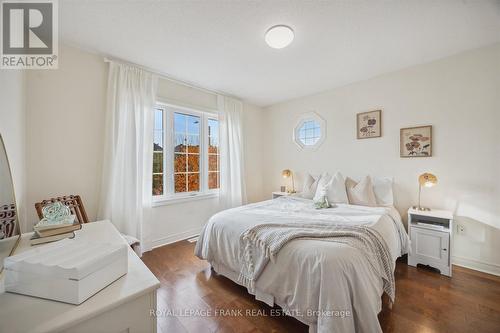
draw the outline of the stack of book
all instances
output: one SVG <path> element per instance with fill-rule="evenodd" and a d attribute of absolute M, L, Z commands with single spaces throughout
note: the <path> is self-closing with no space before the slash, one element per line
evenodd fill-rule
<path fill-rule="evenodd" d="M 75 215 L 69 215 L 69 216 L 56 220 L 52 220 L 42 219 L 38 224 L 34 226 L 34 233 L 30 240 L 31 245 L 35 245 L 57 241 L 66 238 L 72 238 L 75 236 L 74 231 L 81 229 L 81 224 L 77 221 L 75 221 Z"/>

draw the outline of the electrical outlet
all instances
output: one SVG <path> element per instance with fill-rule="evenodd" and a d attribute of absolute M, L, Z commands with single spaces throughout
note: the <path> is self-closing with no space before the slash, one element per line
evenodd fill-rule
<path fill-rule="evenodd" d="M 457 234 L 465 234 L 465 229 L 464 225 L 460 224 L 458 224 L 457 227 Z"/>

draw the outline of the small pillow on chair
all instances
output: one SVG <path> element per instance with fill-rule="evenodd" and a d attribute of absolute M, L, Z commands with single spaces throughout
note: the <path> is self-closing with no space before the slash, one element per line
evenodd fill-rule
<path fill-rule="evenodd" d="M 377 203 L 373 188 L 372 181 L 370 176 L 366 176 L 363 180 L 358 183 L 347 176 L 346 183 L 347 194 L 349 199 L 349 203 L 353 205 L 371 206 L 372 207 L 377 206 Z"/>

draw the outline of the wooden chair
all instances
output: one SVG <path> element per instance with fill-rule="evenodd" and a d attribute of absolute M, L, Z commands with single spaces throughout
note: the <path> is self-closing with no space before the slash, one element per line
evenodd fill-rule
<path fill-rule="evenodd" d="M 57 197 L 42 201 L 38 203 L 35 203 L 35 207 L 38 215 L 41 220 L 43 218 L 42 209 L 47 205 L 56 202 L 60 202 L 67 206 L 76 217 L 76 220 L 80 223 L 90 223 L 86 213 L 80 195 L 69 195 L 67 196 Z"/>
<path fill-rule="evenodd" d="M 8 204 L 0 206 L 0 230 L 2 231 L 4 239 L 13 236 L 15 228 L 15 224 L 17 219 L 16 214 L 16 209 L 15 204 Z"/>
<path fill-rule="evenodd" d="M 35 207 L 38 215 L 41 220 L 43 217 L 42 211 L 43 207 L 51 203 L 57 202 L 61 202 L 70 208 L 72 214 L 76 215 L 76 218 L 79 223 L 88 223 L 90 222 L 85 211 L 80 195 L 71 195 L 48 199 L 38 203 L 35 203 Z M 123 234 L 122 235 L 130 246 L 133 247 L 140 244 L 136 238 Z"/>

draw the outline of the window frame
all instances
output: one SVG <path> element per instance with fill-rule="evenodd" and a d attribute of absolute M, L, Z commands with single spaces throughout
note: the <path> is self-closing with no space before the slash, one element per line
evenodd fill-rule
<path fill-rule="evenodd" d="M 163 124 L 162 123 L 163 129 L 162 137 L 163 141 L 162 143 L 163 147 L 163 156 L 162 163 L 163 193 L 162 195 L 158 195 L 156 196 L 152 194 L 152 198 L 161 197 L 165 196 L 165 192 L 166 170 L 166 149 L 165 145 L 166 141 L 165 134 L 165 130 L 166 120 L 165 122 L 166 115 L 165 108 L 155 104 L 154 108 L 153 109 L 153 122 L 155 121 L 154 118 L 155 114 L 154 116 L 155 111 L 159 109 L 163 112 L 162 116 Z M 154 153 L 155 155 L 154 148 L 154 135 L 153 138 L 153 164 L 154 162 Z M 152 181 L 154 181 L 154 172 L 152 172 Z M 154 122 L 153 124 L 153 134 L 155 130 L 154 126 Z"/>
<path fill-rule="evenodd" d="M 194 109 L 194 108 L 157 101 L 153 109 L 161 109 L 163 113 L 163 195 L 152 195 L 152 200 L 153 206 L 157 206 L 212 197 L 217 197 L 219 194 L 219 188 L 209 190 L 208 183 L 208 120 L 213 119 L 219 121 L 218 113 L 214 111 Z M 181 192 L 175 193 L 174 172 L 174 166 L 175 146 L 174 113 L 180 113 L 193 116 L 200 118 L 200 148 L 199 161 L 200 165 L 199 169 L 200 191 Z M 220 136 L 219 138 L 219 155 L 220 153 Z"/>
<path fill-rule="evenodd" d="M 208 114 L 206 121 L 206 130 L 208 131 L 209 125 L 209 120 L 216 120 L 218 124 L 217 123 L 217 127 L 219 131 L 217 135 L 218 141 L 217 154 L 210 154 L 209 149 L 209 134 L 208 132 L 205 138 L 206 142 L 206 168 L 205 166 L 207 180 L 206 184 L 208 192 L 218 193 L 220 188 L 220 124 L 219 119 L 217 114 L 213 115 Z M 213 189 L 209 189 L 209 172 L 218 172 L 218 179 L 217 181 L 218 187 Z M 210 171 L 209 169 L 210 155 L 217 155 L 217 164 L 218 168 L 217 171 Z"/>
<path fill-rule="evenodd" d="M 294 127 L 293 134 L 293 141 L 299 148 L 307 150 L 315 150 L 319 148 L 325 140 L 326 136 L 326 121 L 315 112 L 307 112 L 309 113 L 302 114 L 297 121 Z M 300 129 L 305 123 L 310 121 L 313 121 L 319 124 L 320 131 L 320 135 L 316 143 L 312 145 L 308 145 L 304 144 L 300 138 Z"/>

